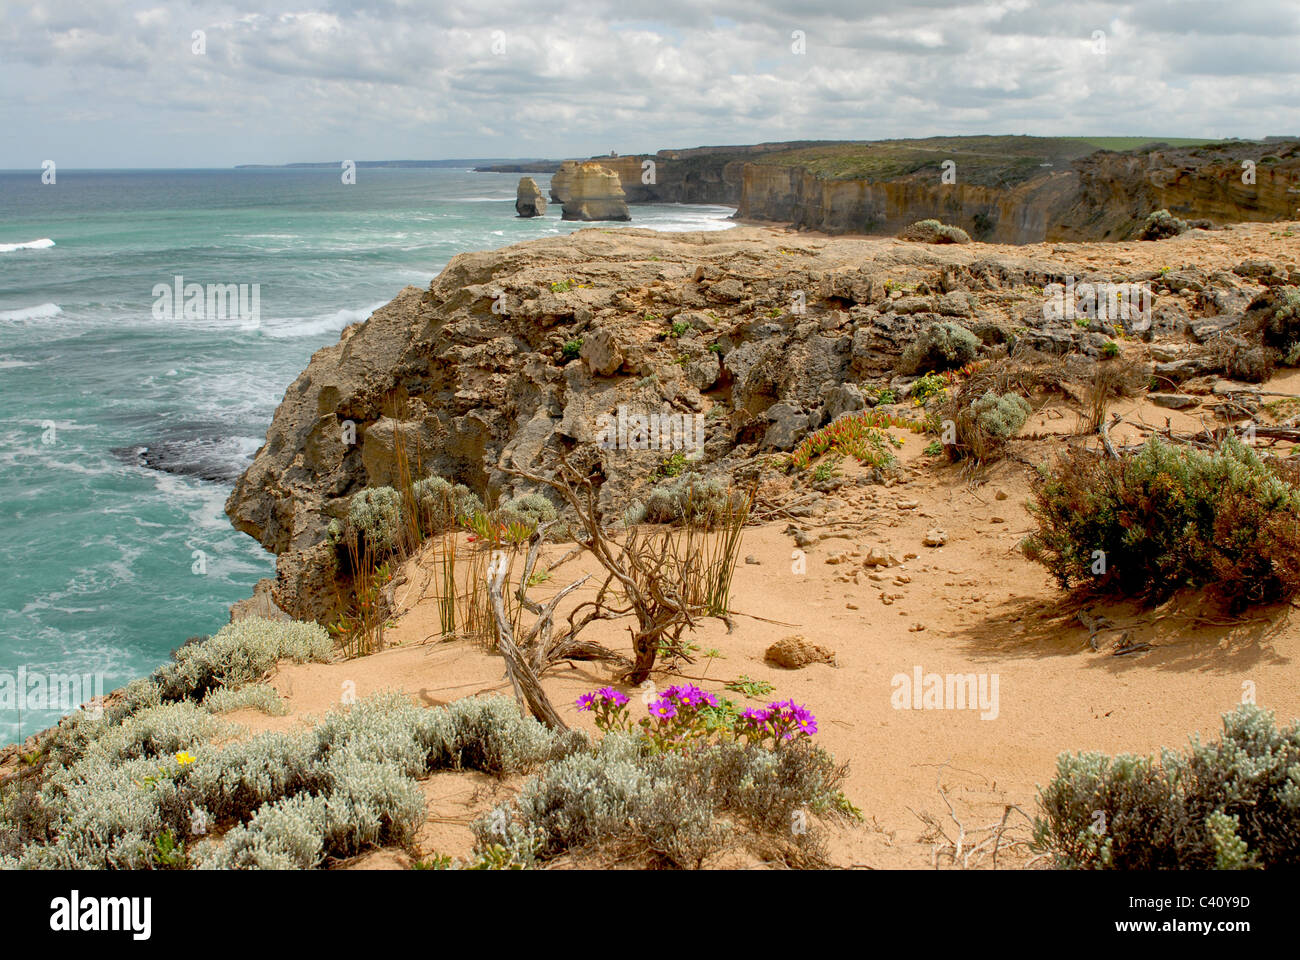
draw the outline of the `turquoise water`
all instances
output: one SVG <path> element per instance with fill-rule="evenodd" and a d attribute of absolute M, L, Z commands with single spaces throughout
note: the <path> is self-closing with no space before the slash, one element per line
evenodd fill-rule
<path fill-rule="evenodd" d="M 443 169 L 393 170 L 362 168 L 349 186 L 332 170 L 164 171 L 58 171 L 57 184 L 43 185 L 38 172 L 0 173 L 0 632 L 0 684 L 19 673 L 103 674 L 105 691 L 152 670 L 189 636 L 213 633 L 227 621 L 229 604 L 247 595 L 256 579 L 273 574 L 273 558 L 251 539 L 233 530 L 221 510 L 232 483 L 261 443 L 275 407 L 312 353 L 409 284 L 425 286 L 454 254 L 578 229 L 559 220 L 558 204 L 543 219 L 517 220 L 512 207 L 517 176 Z M 261 320 L 156 318 L 154 287 L 179 275 L 189 284 L 258 284 Z M 651 205 L 633 207 L 633 225 L 669 230 L 726 228 L 729 207 Z M 62 710 L 8 708 L 0 697 L 0 744 L 53 723 Z"/>

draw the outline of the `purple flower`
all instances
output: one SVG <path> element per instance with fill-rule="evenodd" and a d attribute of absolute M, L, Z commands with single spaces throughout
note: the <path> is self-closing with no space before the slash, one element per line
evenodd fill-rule
<path fill-rule="evenodd" d="M 651 702 L 648 706 L 649 713 L 654 716 L 660 719 L 670 719 L 677 716 L 677 710 L 674 704 L 664 697 Z"/>
<path fill-rule="evenodd" d="M 698 707 L 705 704 L 717 707 L 716 697 L 692 684 L 677 686 L 672 686 L 664 693 L 664 697 L 670 700 L 674 700 L 685 706 Z"/>
<path fill-rule="evenodd" d="M 597 693 L 587 693 L 576 699 L 576 706 L 579 712 L 593 710 Z"/>
<path fill-rule="evenodd" d="M 601 697 L 605 703 L 617 707 L 623 706 L 628 703 L 628 698 L 621 692 L 611 687 L 606 687 L 596 691 L 595 695 Z"/>

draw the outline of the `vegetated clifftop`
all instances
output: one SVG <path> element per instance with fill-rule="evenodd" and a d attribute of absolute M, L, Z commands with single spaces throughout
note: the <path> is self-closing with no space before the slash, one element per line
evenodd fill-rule
<path fill-rule="evenodd" d="M 889 387 L 901 401 L 915 378 L 897 376 L 898 356 L 928 324 L 947 320 L 969 327 L 994 354 L 1013 339 L 1046 354 L 1076 353 L 1087 364 L 1102 356 L 1108 338 L 1100 325 L 1045 319 L 1043 288 L 1068 278 L 1152 283 L 1156 288 L 1151 336 L 1179 340 L 1161 354 L 1165 379 L 1212 372 L 1225 356 L 1195 341 L 1233 328 L 1261 282 L 1300 282 L 1294 262 L 1231 273 L 1233 262 L 1168 272 L 1167 264 L 1231 256 L 1230 232 L 1197 231 L 1160 243 L 1012 250 L 981 244 L 935 247 L 889 239 L 805 237 L 758 227 L 694 234 L 594 228 L 487 252 L 459 254 L 425 291 L 410 286 L 365 322 L 347 327 L 337 344 L 321 349 L 286 393 L 254 462 L 237 483 L 225 507 L 235 526 L 278 555 L 274 601 L 295 617 L 328 617 L 336 598 L 332 547 L 325 543 L 328 521 L 345 515 L 351 495 L 368 486 L 392 485 L 400 475 L 396 438 L 400 435 L 415 476 L 435 474 L 505 498 L 527 489 L 507 470 L 546 471 L 561 453 L 601 478 L 599 508 L 614 519 L 645 493 L 672 450 L 608 449 L 601 444 L 601 417 L 618 413 L 702 416 L 703 447 L 694 469 L 738 483 L 753 475 L 756 454 L 785 449 L 838 414 L 876 402 L 868 387 Z"/>
<path fill-rule="evenodd" d="M 1300 206 L 1300 142 L 1239 142 L 1121 152 L 1097 151 L 1084 140 L 1014 137 L 972 137 L 823 147 L 770 155 L 744 165 L 738 219 L 770 220 L 830 233 L 895 234 L 915 220 L 934 218 L 966 229 L 973 237 L 996 242 L 1021 243 L 1060 240 L 1128 239 L 1137 236 L 1148 213 L 1163 208 L 1184 219 L 1207 219 L 1217 223 L 1289 219 Z M 1243 182 L 1245 160 L 1253 161 L 1255 183 Z M 951 159 L 955 182 L 943 183 L 943 164 Z"/>

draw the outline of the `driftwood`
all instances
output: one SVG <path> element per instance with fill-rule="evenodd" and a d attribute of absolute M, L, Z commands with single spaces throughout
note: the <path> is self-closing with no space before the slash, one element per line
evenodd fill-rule
<path fill-rule="evenodd" d="M 503 597 L 503 585 L 506 572 L 505 564 L 494 562 L 489 569 L 488 586 L 497 628 L 497 644 L 506 665 L 506 671 L 521 707 L 526 704 L 531 713 L 542 723 L 554 730 L 566 730 L 567 726 L 559 716 L 543 690 L 533 665 L 516 644 L 510 622 L 505 612 Z M 532 636 L 539 629 L 535 625 Z"/>

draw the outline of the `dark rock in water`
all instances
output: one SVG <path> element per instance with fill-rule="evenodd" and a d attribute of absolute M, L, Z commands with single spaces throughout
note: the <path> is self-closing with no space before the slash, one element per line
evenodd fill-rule
<path fill-rule="evenodd" d="M 253 451 L 240 438 L 207 436 L 157 440 L 148 444 L 113 448 L 111 452 L 122 461 L 169 474 L 193 477 L 210 482 L 230 484 L 250 465 Z"/>
<path fill-rule="evenodd" d="M 546 200 L 537 184 L 532 177 L 521 177 L 517 189 L 516 210 L 519 217 L 530 218 L 544 215 L 547 207 Z"/>

